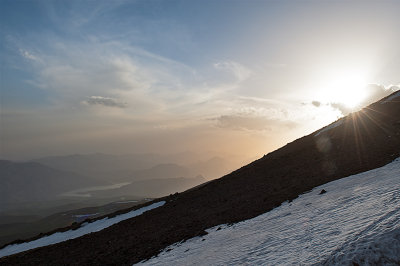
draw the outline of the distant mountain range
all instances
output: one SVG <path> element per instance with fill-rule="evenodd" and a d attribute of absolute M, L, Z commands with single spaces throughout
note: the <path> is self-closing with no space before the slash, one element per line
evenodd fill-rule
<path fill-rule="evenodd" d="M 126 182 L 124 186 L 117 188 L 112 188 L 112 183 L 102 178 L 95 178 L 68 171 L 55 169 L 37 162 L 16 162 L 0 160 L 0 212 L 15 206 L 22 208 L 26 204 L 37 201 L 43 202 L 56 200 L 62 200 L 62 195 L 68 195 L 67 192 L 77 190 L 84 194 L 85 189 L 89 189 L 91 198 L 111 198 L 128 196 L 147 197 L 158 197 L 167 195 L 171 193 L 180 192 L 197 185 L 206 181 L 201 175 L 193 175 L 189 169 L 175 164 L 160 164 L 148 169 L 132 171 L 127 172 L 127 177 L 111 180 L 115 182 Z M 52 159 L 55 165 L 61 161 L 63 157 L 57 157 L 57 159 Z M 103 159 L 108 158 L 113 158 L 113 156 L 102 156 Z M 94 158 L 90 156 L 93 163 L 95 162 Z M 110 189 L 102 189 L 102 187 L 107 188 L 109 185 Z M 95 190 L 99 186 L 99 191 Z"/>
<path fill-rule="evenodd" d="M 98 179 L 105 180 L 108 182 L 116 182 L 151 178 L 153 179 L 166 178 L 191 177 L 201 175 L 208 180 L 216 178 L 228 173 L 243 163 L 239 160 L 226 159 L 219 157 L 214 157 L 202 160 L 200 155 L 189 152 L 167 155 L 155 154 L 139 154 L 117 155 L 110 155 L 98 153 L 94 154 L 80 155 L 55 156 L 36 159 L 34 161 L 53 168 L 76 173 Z"/>
<path fill-rule="evenodd" d="M 34 160 L 35 161 L 48 166 L 63 170 L 70 171 L 91 176 L 98 179 L 112 180 L 121 178 L 127 176 L 121 176 L 120 174 L 128 174 L 133 171 L 141 170 L 153 167 L 163 161 L 160 155 L 152 154 L 144 154 L 122 155 L 110 155 L 98 153 L 94 154 L 81 155 L 79 154 L 63 156 L 55 156 L 42 158 Z"/>
<path fill-rule="evenodd" d="M 6 204 L 14 204 L 18 202 L 25 202 L 45 200 L 49 200 L 53 199 L 63 192 L 83 187 L 105 185 L 110 184 L 104 181 L 94 179 L 74 173 L 66 171 L 54 169 L 35 162 L 13 162 L 4 160 L 0 160 L 0 212 Z"/>
<path fill-rule="evenodd" d="M 98 154 L 47 157 L 28 162 L 14 162 L 4 160 L 0 161 L 0 211 L 11 210 L 16 208 L 23 209 L 27 206 L 32 209 L 32 202 L 41 202 L 41 208 L 49 208 L 53 206 L 65 205 L 72 194 L 67 192 L 78 190 L 77 196 L 88 196 L 99 199 L 129 196 L 154 197 L 164 196 L 171 193 L 180 192 L 207 181 L 200 173 L 204 172 L 209 176 L 215 176 L 225 174 L 229 171 L 229 165 L 224 159 L 217 157 L 202 161 L 196 161 L 191 153 L 185 153 L 168 156 L 155 154 L 109 155 L 96 153 Z M 185 167 L 175 163 L 160 163 L 168 160 L 189 163 Z M 130 184 L 121 188 L 113 188 L 112 185 L 121 183 Z M 86 190 L 90 190 L 90 193 L 82 193 Z M 99 191 L 95 191 L 100 185 Z M 53 204 L 55 200 L 59 201 Z"/>

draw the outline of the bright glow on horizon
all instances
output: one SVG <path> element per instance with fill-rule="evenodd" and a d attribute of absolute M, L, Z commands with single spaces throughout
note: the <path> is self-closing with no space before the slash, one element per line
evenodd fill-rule
<path fill-rule="evenodd" d="M 333 82 L 332 87 L 334 93 L 333 98 L 339 97 L 338 101 L 344 104 L 348 107 L 353 108 L 357 106 L 366 96 L 365 88 L 367 84 L 364 77 L 358 73 L 344 73 L 343 75 L 336 77 L 335 82 Z"/>
<path fill-rule="evenodd" d="M 319 97 L 322 101 L 338 103 L 343 105 L 348 108 L 352 109 L 358 107 L 362 103 L 365 98 L 369 96 L 366 88 L 368 84 L 367 79 L 367 75 L 363 72 L 359 70 L 354 70 L 350 69 L 344 71 L 333 73 L 323 78 L 323 84 L 326 84 L 324 89 L 319 91 Z"/>

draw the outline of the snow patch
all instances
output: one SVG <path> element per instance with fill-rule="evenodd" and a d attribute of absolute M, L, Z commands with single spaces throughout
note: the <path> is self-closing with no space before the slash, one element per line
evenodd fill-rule
<path fill-rule="evenodd" d="M 398 91 L 386 99 L 380 104 L 383 104 L 389 102 L 398 97 L 400 97 L 400 90 Z"/>
<path fill-rule="evenodd" d="M 71 230 L 64 232 L 58 232 L 48 236 L 43 237 L 39 239 L 24 243 L 18 244 L 9 245 L 0 250 L 0 258 L 6 256 L 32 249 L 58 243 L 72 239 L 80 237 L 87 234 L 100 231 L 124 220 L 129 219 L 142 214 L 147 211 L 151 210 L 164 205 L 166 201 L 159 201 L 161 202 L 154 203 L 148 206 L 123 214 L 110 218 L 106 218 L 89 223 L 85 223 L 79 228 L 75 230 Z"/>
<path fill-rule="evenodd" d="M 222 225 L 207 229 L 208 234 L 203 236 L 190 239 L 183 243 L 178 243 L 168 247 L 156 257 L 138 264 L 143 265 L 297 265 L 350 265 L 355 262 L 361 265 L 371 265 L 381 264 L 398 265 L 400 261 L 400 158 L 386 166 L 331 182 L 315 188 L 310 192 L 301 195 L 290 203 L 286 202 L 279 207 L 252 219 L 237 223 L 231 226 Z M 327 190 L 323 195 L 319 194 L 322 189 Z"/>
<path fill-rule="evenodd" d="M 322 129 L 314 135 L 315 137 L 321 134 L 322 133 L 334 128 L 340 126 L 342 123 L 343 125 L 343 119 L 339 120 Z"/>
<path fill-rule="evenodd" d="M 355 241 L 350 241 L 344 244 L 342 248 L 334 252 L 330 256 L 327 260 L 322 263 L 324 265 L 351 265 L 355 262 L 359 265 L 400 265 L 400 227 L 391 231 L 385 232 L 385 231 L 377 235 L 369 235 Z"/>
<path fill-rule="evenodd" d="M 91 214 L 82 214 L 72 215 L 73 217 L 78 218 L 86 218 L 91 216 L 95 216 L 99 214 L 100 213 L 95 213 Z"/>

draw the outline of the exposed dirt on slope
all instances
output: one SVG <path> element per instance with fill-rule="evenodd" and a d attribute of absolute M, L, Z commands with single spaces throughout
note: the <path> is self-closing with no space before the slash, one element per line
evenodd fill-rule
<path fill-rule="evenodd" d="M 197 236 L 205 234 L 205 229 L 219 224 L 232 223 L 255 217 L 279 205 L 286 200 L 291 200 L 314 187 L 330 181 L 385 165 L 400 156 L 400 99 L 396 98 L 392 101 L 384 104 L 378 102 L 361 111 L 345 117 L 339 126 L 321 132 L 317 137 L 314 133 L 299 139 L 230 174 L 189 191 L 164 198 L 167 202 L 164 206 L 145 213 L 139 216 L 119 223 L 102 231 L 51 246 L 36 249 L 0 259 L 1 265 L 129 265 L 155 255 L 161 250 L 171 244 Z"/>

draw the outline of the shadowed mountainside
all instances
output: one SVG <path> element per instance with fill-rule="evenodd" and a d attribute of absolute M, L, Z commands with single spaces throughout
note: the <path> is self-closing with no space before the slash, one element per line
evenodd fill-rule
<path fill-rule="evenodd" d="M 382 166 L 400 156 L 400 93 L 396 92 L 380 101 L 339 120 L 328 127 L 301 138 L 223 177 L 182 193 L 163 198 L 167 203 L 163 206 L 131 219 L 119 223 L 102 231 L 58 244 L 29 251 L 0 259 L 0 264 L 9 265 L 74 265 L 78 264 L 85 265 L 112 264 L 117 265 L 129 265 L 155 255 L 161 250 L 171 244 L 207 233 L 203 230 L 216 225 L 237 222 L 254 217 L 272 209 L 287 200 L 292 200 L 302 193 L 327 182 Z"/>

